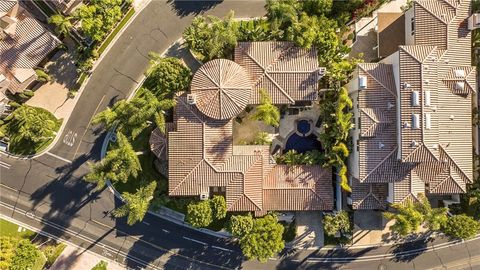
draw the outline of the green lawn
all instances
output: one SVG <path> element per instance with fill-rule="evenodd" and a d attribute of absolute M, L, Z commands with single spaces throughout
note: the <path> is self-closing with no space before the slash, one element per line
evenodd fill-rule
<path fill-rule="evenodd" d="M 0 236 L 5 236 L 16 237 L 24 239 L 32 239 L 36 234 L 35 232 L 28 230 L 24 228 L 21 232 L 18 232 L 18 230 L 19 226 L 6 220 L 2 219 L 0 219 Z"/>
<path fill-rule="evenodd" d="M 100 55 L 101 55 L 111 42 L 118 33 L 129 20 L 134 14 L 135 12 L 134 8 L 132 7 L 123 18 L 117 26 L 108 36 L 98 49 L 99 56 Z"/>

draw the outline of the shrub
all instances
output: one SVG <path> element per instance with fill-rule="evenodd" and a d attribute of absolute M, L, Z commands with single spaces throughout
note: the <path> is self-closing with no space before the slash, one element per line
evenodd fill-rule
<path fill-rule="evenodd" d="M 469 239 L 474 237 L 480 230 L 480 225 L 478 221 L 469 216 L 463 215 L 456 215 L 449 218 L 446 223 L 443 230 L 445 234 L 449 235 L 450 237 L 462 239 Z"/>
<path fill-rule="evenodd" d="M 175 93 L 188 89 L 192 75 L 190 69 L 183 65 L 183 63 L 177 58 L 168 57 L 166 58 L 157 58 L 152 61 L 152 65 L 147 72 L 147 77 L 143 85 L 146 88 L 156 95 L 161 100 L 165 98 L 173 98 Z"/>
<path fill-rule="evenodd" d="M 227 210 L 225 198 L 222 196 L 214 196 L 212 200 L 210 200 L 211 204 L 212 211 L 213 217 L 214 219 L 219 220 L 225 218 L 227 213 Z"/>
<path fill-rule="evenodd" d="M 230 233 L 234 236 L 240 238 L 248 234 L 252 229 L 254 224 L 254 220 L 250 214 L 246 215 L 240 215 L 232 216 L 229 223 L 228 229 Z"/>
<path fill-rule="evenodd" d="M 37 76 L 37 80 L 44 83 L 50 81 L 50 77 L 45 71 L 40 69 L 36 69 L 35 71 Z"/>
<path fill-rule="evenodd" d="M 197 203 L 192 203 L 187 206 L 187 210 L 186 221 L 192 225 L 193 226 L 198 228 L 202 227 L 206 227 L 210 225 L 213 221 L 213 215 L 211 206 L 209 201 L 207 199 L 206 201 L 202 201 Z"/>

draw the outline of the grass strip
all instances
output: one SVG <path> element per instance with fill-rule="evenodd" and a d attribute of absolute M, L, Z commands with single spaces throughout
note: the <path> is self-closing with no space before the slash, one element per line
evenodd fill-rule
<path fill-rule="evenodd" d="M 114 30 L 112 31 L 101 45 L 98 50 L 99 55 L 101 55 L 112 41 L 114 38 L 123 27 L 128 22 L 135 12 L 134 8 L 132 7 L 123 18 Z"/>

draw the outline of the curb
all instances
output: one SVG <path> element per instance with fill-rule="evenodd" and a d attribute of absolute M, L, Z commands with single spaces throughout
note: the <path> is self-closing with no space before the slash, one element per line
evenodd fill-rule
<path fill-rule="evenodd" d="M 31 155 L 26 155 L 26 156 L 14 154 L 1 150 L 0 149 L 0 154 L 3 154 L 10 158 L 22 160 L 33 159 L 39 157 L 43 155 L 54 147 L 57 143 L 61 134 L 62 134 L 65 127 L 74 109 L 72 109 L 63 120 L 61 126 L 57 132 L 54 140 L 45 149 L 38 153 Z M 100 63 L 105 56 L 118 39 L 128 27 L 135 19 L 141 12 L 150 2 L 152 0 L 149 0 L 140 7 L 138 11 L 135 9 L 135 13 L 117 34 L 107 47 L 103 52 L 101 56 L 96 60 L 94 65 L 89 73 L 91 74 Z M 91 77 L 89 74 L 78 90 L 74 98 L 73 107 L 75 108 L 79 98 L 82 94 L 84 89 L 88 83 Z M 37 8 L 41 10 L 38 6 L 34 3 Z M 142 84 L 145 78 L 142 78 Z M 137 88 L 134 92 L 136 92 Z"/>
<path fill-rule="evenodd" d="M 215 237 L 224 238 L 229 238 L 231 235 L 226 233 L 224 234 L 212 231 L 208 229 L 200 228 L 196 228 L 182 220 L 176 219 L 166 215 L 163 215 L 151 210 L 150 209 L 147 213 L 174 223 L 200 232 L 208 234 Z M 100 160 L 105 157 L 107 148 L 111 138 L 114 133 L 114 129 L 108 132 L 104 140 L 101 151 Z M 122 195 L 115 189 L 110 181 L 106 181 L 106 185 L 109 190 L 115 197 L 124 202 Z M 183 214 L 166 207 L 162 206 L 161 208 L 169 209 L 167 210 L 180 214 L 178 215 L 183 215 Z"/>

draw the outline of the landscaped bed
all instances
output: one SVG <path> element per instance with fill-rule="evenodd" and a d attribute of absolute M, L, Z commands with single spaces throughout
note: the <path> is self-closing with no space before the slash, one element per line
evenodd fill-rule
<path fill-rule="evenodd" d="M 48 111 L 42 108 L 34 107 L 23 105 L 18 108 L 9 116 L 4 119 L 2 124 L 0 127 L 0 134 L 9 138 L 9 152 L 22 155 L 31 155 L 42 151 L 54 140 L 57 132 L 61 126 L 62 120 L 56 119 L 54 115 Z"/>

